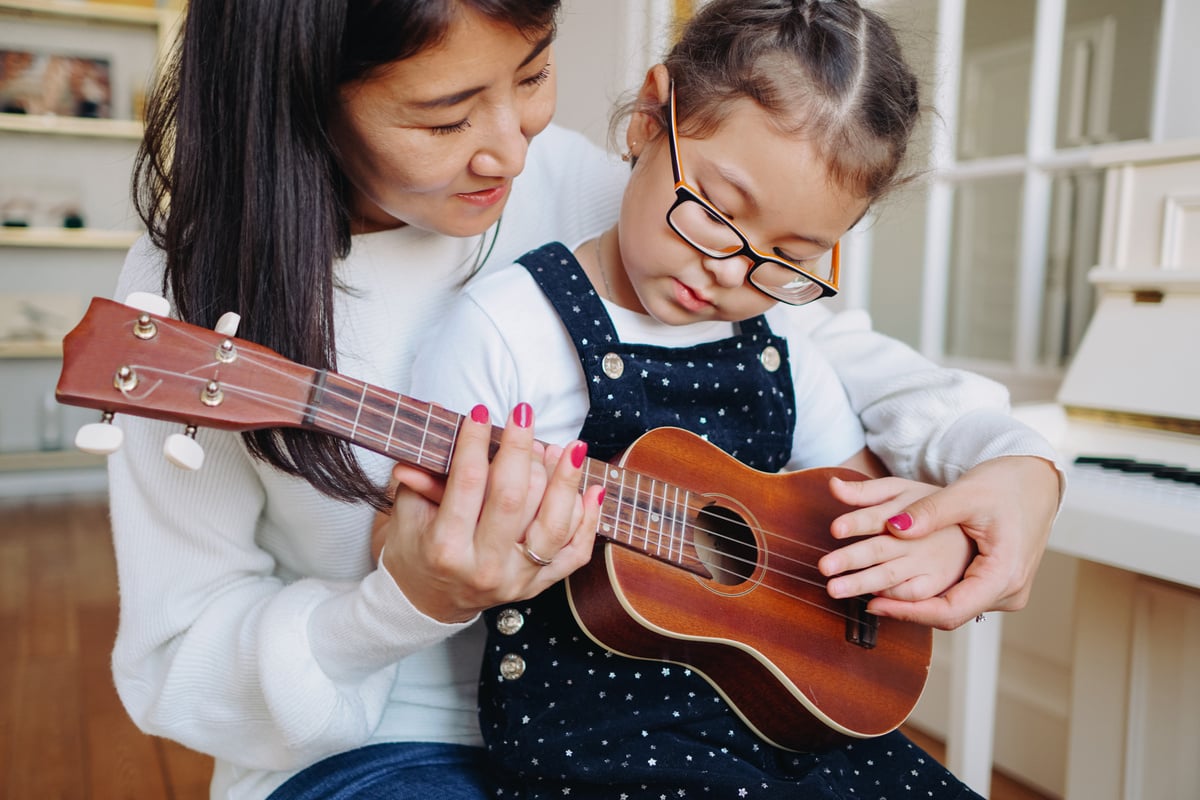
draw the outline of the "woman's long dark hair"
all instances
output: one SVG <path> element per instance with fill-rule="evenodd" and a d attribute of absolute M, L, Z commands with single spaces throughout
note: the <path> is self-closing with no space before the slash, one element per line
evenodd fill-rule
<path fill-rule="evenodd" d="M 379 67 L 411 56 L 442 40 L 454 19 L 467 7 L 533 38 L 554 27 L 559 0 L 190 0 L 179 43 L 148 101 L 145 136 L 136 159 L 132 182 L 134 206 L 167 260 L 163 288 L 182 320 L 211 327 L 224 311 L 237 311 L 242 318 L 238 336 L 271 348 L 291 360 L 319 369 L 337 369 L 333 306 L 336 279 L 333 265 L 350 251 L 349 189 L 329 133 L 341 85 L 370 77 Z M 348 502 L 364 500 L 381 509 L 390 504 L 385 492 L 366 477 L 346 442 L 298 429 L 250 432 L 243 436 L 251 453 L 288 473 L 304 477 L 323 493 Z"/>

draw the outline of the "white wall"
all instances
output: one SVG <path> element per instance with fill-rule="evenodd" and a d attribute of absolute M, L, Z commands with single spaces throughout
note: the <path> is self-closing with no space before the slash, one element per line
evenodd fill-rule
<path fill-rule="evenodd" d="M 555 50 L 555 58 L 558 71 L 558 107 L 556 122 L 583 132 L 599 145 L 606 147 L 609 115 L 623 93 L 639 88 L 647 69 L 660 58 L 665 49 L 669 4 L 663 0 L 564 0 Z"/>

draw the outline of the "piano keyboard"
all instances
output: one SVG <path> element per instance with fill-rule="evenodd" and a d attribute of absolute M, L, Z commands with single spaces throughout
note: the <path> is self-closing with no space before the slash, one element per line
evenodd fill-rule
<path fill-rule="evenodd" d="M 1051 536 L 1051 547 L 1060 552 L 1200 588 L 1200 470 L 1191 465 L 1127 457 L 1085 454 L 1077 456 L 1067 471 L 1067 495 Z"/>
<path fill-rule="evenodd" d="M 1145 475 L 1149 477 L 1182 484 L 1200 485 L 1200 470 L 1192 469 L 1185 465 L 1140 461 L 1136 459 L 1124 457 L 1091 455 L 1080 455 L 1075 458 L 1074 463 L 1078 466 L 1094 466 L 1100 469 L 1113 471 L 1130 475 Z"/>

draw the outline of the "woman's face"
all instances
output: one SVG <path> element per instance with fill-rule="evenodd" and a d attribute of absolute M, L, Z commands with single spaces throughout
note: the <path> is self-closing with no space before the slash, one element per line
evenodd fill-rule
<path fill-rule="evenodd" d="M 453 237 L 481 234 L 499 218 L 511 190 L 512 181 L 523 169 L 529 141 L 547 126 L 555 108 L 555 76 L 550 62 L 552 31 L 531 41 L 516 30 L 464 8 L 443 41 L 407 59 L 391 64 L 365 79 L 343 85 L 333 129 L 341 163 L 352 187 L 351 204 L 352 232 L 360 233 L 411 225 Z"/>

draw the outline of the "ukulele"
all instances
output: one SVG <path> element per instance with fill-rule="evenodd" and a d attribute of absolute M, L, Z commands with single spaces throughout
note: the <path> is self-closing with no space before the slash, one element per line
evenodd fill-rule
<path fill-rule="evenodd" d="M 926 684 L 932 649 L 932 630 L 926 626 L 869 615 L 864 597 L 840 600 L 829 597 L 815 561 L 842 544 L 828 534 L 831 520 L 851 509 L 830 496 L 829 477 L 860 479 L 858 472 L 827 467 L 773 475 L 750 469 L 696 435 L 671 427 L 647 432 L 613 462 L 586 459 L 580 489 L 599 484 L 605 488 L 595 557 L 566 581 L 571 608 L 584 630 L 601 645 L 626 656 L 679 663 L 703 675 L 763 740 L 789 750 L 810 750 L 858 737 L 874 737 L 895 729 L 908 717 Z M 64 339 L 63 367 L 55 394 L 59 402 L 103 411 L 103 422 L 85 426 L 76 442 L 92 451 L 109 452 L 119 445 L 120 430 L 110 424 L 116 412 L 182 423 L 186 432 L 169 439 L 168 458 L 198 468 L 201 457 L 178 442 L 192 442 L 198 425 L 233 431 L 294 427 L 322 432 L 441 476 L 447 473 L 462 415 L 331 372 L 301 366 L 262 346 L 233 337 L 229 325 L 210 330 L 96 297 L 80 323 Z M 499 429 L 492 428 L 492 454 L 499 445 Z"/>

